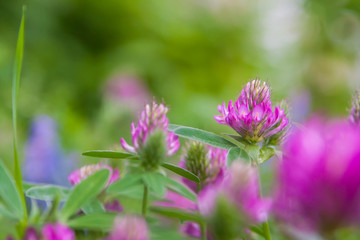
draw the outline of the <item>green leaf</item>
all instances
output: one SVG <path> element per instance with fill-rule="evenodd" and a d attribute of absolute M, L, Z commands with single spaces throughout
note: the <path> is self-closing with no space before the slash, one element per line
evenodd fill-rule
<path fill-rule="evenodd" d="M 142 177 L 142 178 L 144 182 L 149 188 L 149 189 L 160 196 L 164 196 L 166 191 L 165 185 L 166 185 L 165 181 L 164 180 L 165 177 L 159 173 L 155 173 L 157 172 L 153 173 L 145 173 Z"/>
<path fill-rule="evenodd" d="M 108 182 L 110 175 L 110 171 L 107 169 L 101 169 L 78 184 L 74 188 L 70 193 L 67 201 L 62 209 L 60 219 L 63 221 L 65 221 L 73 214 L 92 199 L 98 195 L 104 188 Z"/>
<path fill-rule="evenodd" d="M 247 145 L 245 148 L 245 149 L 253 162 L 257 164 L 258 164 L 259 155 L 260 147 L 261 146 L 257 145 L 253 144 L 255 145 Z"/>
<path fill-rule="evenodd" d="M 21 216 L 23 224 L 25 224 L 27 220 L 27 212 L 26 208 L 25 197 L 22 193 L 23 193 L 22 181 L 21 170 L 20 164 L 18 156 L 17 137 L 17 106 L 19 90 L 20 85 L 20 81 L 22 66 L 24 48 L 25 22 L 25 15 L 26 7 L 23 5 L 23 9 L 21 21 L 19 29 L 17 42 L 15 56 L 13 72 L 12 85 L 12 111 L 13 133 L 13 139 L 14 161 L 14 174 L 15 182 L 17 189 L 20 194 L 20 202 L 22 206 L 21 208 L 22 212 Z"/>
<path fill-rule="evenodd" d="M 196 202 L 196 195 L 190 190 L 186 187 L 180 183 L 170 178 L 166 177 L 164 177 L 164 181 L 166 182 L 168 188 L 173 191 L 187 198 L 192 201 Z"/>
<path fill-rule="evenodd" d="M 45 200 L 52 200 L 56 197 L 59 197 L 61 201 L 62 201 L 66 200 L 70 191 L 70 190 L 60 186 L 52 185 L 42 185 L 38 186 L 35 186 L 28 189 L 25 193 L 25 195 L 29 197 L 34 199 Z"/>
<path fill-rule="evenodd" d="M 1 203 L 0 204 L 0 216 L 3 215 L 1 216 L 7 217 L 13 219 L 18 219 L 18 217 L 16 216 L 11 212 Z"/>
<path fill-rule="evenodd" d="M 89 230 L 108 231 L 112 229 L 114 220 L 116 216 L 116 213 L 113 213 L 107 212 L 105 213 L 95 213 L 78 217 L 68 221 L 67 224 L 70 228 L 82 230 L 85 229 Z"/>
<path fill-rule="evenodd" d="M 8 171 L 3 164 L 1 160 L 0 163 L 0 197 L 9 211 L 20 220 L 24 217 L 24 211 L 21 199 L 21 197 L 17 188 L 14 180 Z"/>
<path fill-rule="evenodd" d="M 150 207 L 150 211 L 172 218 L 176 218 L 182 221 L 190 221 L 200 223 L 204 222 L 200 215 L 196 213 L 192 213 L 186 212 L 182 209 L 173 208 L 167 207 Z"/>
<path fill-rule="evenodd" d="M 260 164 L 265 162 L 275 155 L 276 154 L 276 150 L 272 147 L 264 147 L 260 149 L 259 160 L 259 162 Z"/>
<path fill-rule="evenodd" d="M 243 147 L 244 147 L 249 144 L 250 144 L 247 140 L 243 138 L 239 135 L 238 135 L 223 133 L 223 135 L 230 137 L 236 141 L 237 141 L 237 143 L 241 145 Z"/>
<path fill-rule="evenodd" d="M 137 157 L 133 154 L 121 152 L 114 151 L 108 150 L 94 150 L 90 151 L 87 151 L 82 153 L 83 156 L 86 156 L 100 158 L 104 158 L 121 159 L 137 159 Z"/>
<path fill-rule="evenodd" d="M 258 226 L 251 226 L 250 229 L 251 231 L 263 237 L 264 239 L 265 237 L 265 235 L 262 228 Z"/>
<path fill-rule="evenodd" d="M 194 128 L 182 126 L 174 125 L 170 124 L 169 129 L 174 129 L 173 133 L 181 137 L 187 138 L 193 140 L 202 142 L 206 144 L 225 149 L 229 149 L 236 146 L 235 144 L 220 136 L 216 134 L 202 130 Z"/>
<path fill-rule="evenodd" d="M 135 192 L 139 192 L 140 195 L 139 189 L 141 189 L 141 195 L 143 190 L 142 178 L 142 174 L 130 174 L 117 181 L 116 181 L 109 186 L 106 191 L 109 194 L 115 195 L 118 196 L 118 195 L 129 196 L 129 192 L 130 194 L 131 195 Z"/>
<path fill-rule="evenodd" d="M 181 176 L 194 182 L 199 183 L 200 181 L 200 180 L 196 175 L 185 169 L 175 165 L 167 163 L 163 163 L 162 166 L 163 167 Z"/>
<path fill-rule="evenodd" d="M 81 208 L 85 214 L 89 214 L 105 212 L 105 210 L 103 206 L 100 202 L 96 200 L 92 200 L 86 204 Z"/>
<path fill-rule="evenodd" d="M 235 148 L 231 148 L 228 152 L 227 159 L 227 165 L 228 167 L 231 166 L 232 162 L 238 159 L 241 159 L 247 162 L 251 162 L 250 156 L 248 155 L 246 151 L 240 148 L 236 147 L 233 147 Z"/>

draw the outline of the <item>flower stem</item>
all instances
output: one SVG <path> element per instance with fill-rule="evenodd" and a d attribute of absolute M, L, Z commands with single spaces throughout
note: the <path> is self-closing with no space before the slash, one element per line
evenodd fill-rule
<path fill-rule="evenodd" d="M 148 188 L 146 184 L 144 184 L 143 200 L 142 203 L 142 214 L 145 218 L 147 212 L 148 198 Z"/>
<path fill-rule="evenodd" d="M 263 225 L 263 230 L 265 237 L 266 240 L 271 240 L 271 235 L 269 226 L 268 221 L 265 221 Z"/>
<path fill-rule="evenodd" d="M 251 146 L 250 149 L 252 149 L 253 152 L 251 154 L 253 158 L 252 164 L 253 163 L 257 168 L 258 177 L 259 183 L 259 194 L 262 199 L 261 177 L 260 170 L 260 165 L 261 165 L 258 160 L 260 148 L 259 147 Z M 263 228 L 264 238 L 266 240 L 271 240 L 271 236 L 270 229 L 267 219 L 263 224 Z"/>
<path fill-rule="evenodd" d="M 207 240 L 206 231 L 206 224 L 205 223 L 201 223 L 200 225 L 201 231 L 201 239 L 203 240 Z"/>

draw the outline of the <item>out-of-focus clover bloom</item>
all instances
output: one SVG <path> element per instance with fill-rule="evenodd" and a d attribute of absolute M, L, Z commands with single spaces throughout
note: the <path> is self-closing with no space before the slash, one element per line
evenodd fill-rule
<path fill-rule="evenodd" d="M 350 111 L 350 120 L 352 123 L 360 126 L 360 95 L 359 91 L 356 91 L 353 97 L 352 106 L 351 110 Z"/>
<path fill-rule="evenodd" d="M 196 183 L 185 178 L 182 178 L 182 181 L 191 189 L 195 192 L 198 192 L 206 186 L 210 184 L 214 184 L 223 180 L 226 170 L 226 164 L 227 150 L 222 149 L 206 145 L 202 143 L 198 142 L 190 142 L 187 146 L 185 153 L 182 157 L 180 161 L 179 166 L 188 170 L 200 178 L 200 186 L 198 187 Z"/>
<path fill-rule="evenodd" d="M 61 149 L 56 123 L 52 118 L 44 115 L 35 118 L 31 126 L 31 132 L 25 147 L 24 156 L 23 170 L 24 180 L 37 183 L 48 183 L 65 185 L 66 178 L 75 162 L 72 156 L 66 156 Z"/>
<path fill-rule="evenodd" d="M 149 232 L 146 222 L 142 217 L 133 215 L 124 215 L 124 216 L 116 218 L 114 222 L 114 225 L 112 231 L 106 240 L 148 240 L 150 239 Z"/>
<path fill-rule="evenodd" d="M 109 185 L 120 178 L 118 169 L 114 169 L 111 167 L 107 165 L 101 164 L 93 164 L 91 165 L 86 165 L 72 172 L 68 177 L 68 179 L 72 185 L 76 185 L 97 171 L 105 168 L 110 170 L 110 178 L 107 185 Z"/>
<path fill-rule="evenodd" d="M 148 104 L 142 112 L 137 125 L 133 123 L 131 125 L 132 142 L 134 146 L 131 146 L 121 137 L 121 146 L 127 151 L 137 153 L 145 168 L 146 167 L 157 167 L 163 159 L 157 159 L 163 157 L 163 151 L 165 151 L 165 155 L 170 156 L 174 154 L 178 150 L 179 146 L 178 137 L 171 132 L 168 131 L 168 126 L 169 122 L 166 116 L 168 109 L 164 104 L 158 104 L 154 102 L 152 104 Z"/>
<path fill-rule="evenodd" d="M 318 118 L 313 118 L 302 128 L 297 130 L 290 135 L 283 149 L 283 160 L 279 163 L 277 177 L 277 187 L 275 192 L 274 211 L 277 217 L 285 223 L 289 224 L 298 229 L 312 233 L 317 233 L 325 237 L 331 235 L 334 230 L 340 227 L 347 227 L 360 224 L 360 130 L 351 124 L 344 122 L 327 123 Z"/>
<path fill-rule="evenodd" d="M 223 105 L 218 105 L 218 110 L 221 115 L 213 116 L 218 123 L 227 125 L 233 128 L 241 137 L 245 141 L 252 143 L 260 142 L 281 131 L 288 125 L 289 121 L 284 110 L 279 107 L 272 108 L 270 97 L 270 88 L 266 83 L 259 80 L 251 80 L 242 90 L 240 96 L 235 102 L 235 104 L 230 100 L 228 107 L 223 101 Z"/>
<path fill-rule="evenodd" d="M 48 240 L 75 240 L 75 235 L 73 231 L 69 228 L 66 226 L 59 223 L 52 224 L 48 223 L 43 227 L 42 232 L 43 238 L 41 239 Z"/>
<path fill-rule="evenodd" d="M 271 204 L 270 200 L 266 198 L 261 198 L 259 192 L 259 183 L 256 169 L 250 166 L 244 164 L 239 161 L 235 161 L 231 166 L 223 182 L 216 185 L 207 187 L 198 194 L 198 206 L 200 212 L 207 220 L 211 235 L 216 239 L 237 239 L 245 234 L 250 225 L 257 224 L 266 221 Z"/>
<path fill-rule="evenodd" d="M 150 101 L 149 91 L 145 85 L 143 81 L 135 76 L 127 74 L 122 74 L 116 76 L 109 81 L 106 86 L 106 97 L 110 99 L 112 103 L 117 103 L 135 113 L 139 113 L 146 102 Z"/>
<path fill-rule="evenodd" d="M 24 240 L 39 240 L 40 238 L 37 233 L 35 229 L 36 228 L 30 227 L 28 227 L 25 232 L 23 239 Z"/>
<path fill-rule="evenodd" d="M 197 209 L 196 203 L 170 190 L 169 189 L 166 193 L 165 197 L 166 201 L 160 201 L 156 202 L 156 205 L 166 207 L 173 207 L 185 210 L 186 211 L 198 210 Z"/>
<path fill-rule="evenodd" d="M 219 196 L 225 197 L 230 205 L 232 205 L 237 209 L 241 216 L 245 218 L 247 223 L 258 223 L 266 221 L 271 203 L 270 199 L 260 197 L 259 190 L 259 182 L 257 172 L 255 168 L 244 164 L 236 160 L 231 166 L 228 173 L 222 182 L 216 185 L 205 188 L 198 196 L 198 206 L 200 211 L 203 215 L 208 216 L 212 214 L 216 206 L 216 202 Z"/>

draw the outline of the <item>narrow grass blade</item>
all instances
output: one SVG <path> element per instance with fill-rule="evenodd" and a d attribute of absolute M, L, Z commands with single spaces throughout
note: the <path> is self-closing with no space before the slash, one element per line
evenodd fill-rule
<path fill-rule="evenodd" d="M 12 110 L 13 132 L 14 159 L 14 173 L 15 181 L 19 194 L 20 192 L 22 207 L 23 205 L 23 224 L 25 224 L 27 220 L 27 212 L 26 208 L 25 197 L 23 193 L 22 180 L 20 165 L 18 156 L 17 145 L 17 103 L 19 90 L 23 56 L 24 46 L 25 19 L 25 14 L 26 8 L 24 5 L 23 9 L 21 21 L 18 36 L 16 48 L 15 58 L 13 71 L 12 88 Z"/>

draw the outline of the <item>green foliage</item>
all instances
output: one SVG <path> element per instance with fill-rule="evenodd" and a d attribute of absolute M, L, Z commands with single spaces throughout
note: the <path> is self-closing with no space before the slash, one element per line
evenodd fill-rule
<path fill-rule="evenodd" d="M 83 206 L 95 197 L 103 190 L 107 183 L 109 179 L 110 175 L 110 171 L 107 169 L 101 169 L 78 184 L 74 188 L 70 193 L 66 202 L 64 206 L 61 211 L 60 219 L 64 222 Z"/>
<path fill-rule="evenodd" d="M 17 134 L 17 105 L 19 92 L 21 72 L 22 68 L 22 64 L 24 48 L 25 22 L 25 15 L 26 7 L 23 5 L 23 9 L 21 21 L 19 29 L 14 63 L 12 85 L 12 112 L 13 134 L 14 161 L 14 172 L 15 182 L 17 189 L 20 194 L 20 198 L 22 207 L 18 209 L 22 210 L 23 212 L 21 215 L 21 225 L 25 225 L 27 220 L 27 211 L 26 207 L 25 198 L 23 194 L 22 179 L 19 159 L 18 155 Z"/>
<path fill-rule="evenodd" d="M 70 190 L 63 187 L 52 185 L 43 185 L 39 186 L 35 186 L 30 188 L 26 190 L 25 195 L 31 198 L 36 199 L 50 201 L 58 197 L 63 201 L 67 200 Z"/>
<path fill-rule="evenodd" d="M 168 177 L 165 177 L 164 180 L 166 183 L 169 189 L 195 202 L 196 200 L 196 195 L 186 187 L 180 183 Z"/>
<path fill-rule="evenodd" d="M 173 131 L 175 135 L 197 141 L 220 148 L 226 149 L 230 149 L 231 147 L 235 147 L 236 145 L 220 136 L 213 133 L 198 129 L 190 127 L 181 126 L 172 124 L 169 125 L 169 130 Z"/>
<path fill-rule="evenodd" d="M 96 213 L 100 213 L 105 212 L 105 210 L 102 204 L 97 200 L 92 200 L 83 205 L 81 209 L 86 215 Z"/>
<path fill-rule="evenodd" d="M 121 152 L 114 151 L 108 150 L 90 150 L 92 151 L 87 151 L 82 153 L 83 156 L 88 156 L 98 158 L 102 158 L 119 159 L 137 159 L 137 157 L 133 154 Z"/>
<path fill-rule="evenodd" d="M 14 217 L 19 220 L 23 219 L 24 215 L 24 211 L 21 199 L 21 195 L 20 195 L 17 187 L 13 178 L 10 174 L 8 170 L 3 165 L 2 161 L 0 161 L 0 197 L 3 203 L 2 205 L 0 202 L 0 212 L 1 212 L 5 215 L 10 215 Z"/>
<path fill-rule="evenodd" d="M 112 228 L 114 219 L 116 216 L 116 214 L 107 212 L 108 213 L 94 213 L 87 215 L 77 217 L 68 221 L 67 224 L 70 227 L 76 229 L 84 229 L 93 230 L 104 231 L 108 231 Z"/>
<path fill-rule="evenodd" d="M 149 172 L 151 173 L 147 173 L 143 174 L 142 179 L 145 185 L 156 194 L 160 196 L 164 196 L 166 192 L 166 188 L 165 176 L 164 176 L 159 173 L 155 173 Z"/>
<path fill-rule="evenodd" d="M 190 221 L 199 223 L 203 223 L 204 221 L 200 214 L 195 212 L 193 213 L 187 212 L 182 209 L 173 208 L 163 207 L 152 207 L 151 206 L 150 211 L 155 213 L 160 214 L 167 217 L 179 219 L 181 221 Z"/>
<path fill-rule="evenodd" d="M 251 161 L 250 157 L 246 151 L 245 150 L 238 147 L 232 147 L 234 148 L 230 148 L 227 157 L 227 165 L 228 167 L 231 166 L 232 162 L 239 159 L 250 163 Z"/>
<path fill-rule="evenodd" d="M 200 180 L 196 175 L 189 171 L 185 169 L 169 163 L 163 163 L 162 166 L 163 167 L 181 176 L 194 182 L 199 183 L 200 181 Z"/>

